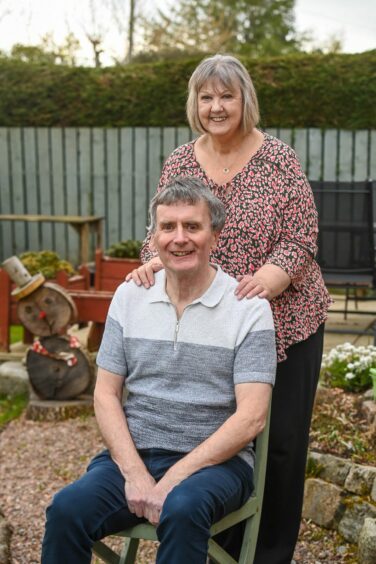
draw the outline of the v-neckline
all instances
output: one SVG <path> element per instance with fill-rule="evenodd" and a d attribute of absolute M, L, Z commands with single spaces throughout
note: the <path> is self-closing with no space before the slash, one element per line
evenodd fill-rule
<path fill-rule="evenodd" d="M 249 165 L 252 160 L 257 156 L 259 152 L 263 149 L 268 137 L 269 137 L 267 133 L 263 132 L 262 133 L 264 137 L 262 144 L 260 146 L 240 170 L 230 179 L 226 183 L 219 184 L 212 179 L 201 165 L 198 160 L 195 151 L 194 146 L 198 138 L 190 142 L 191 149 L 193 158 L 197 167 L 198 167 L 206 178 L 209 184 L 213 185 L 219 189 L 225 191 L 229 185 L 231 185 L 238 175 L 242 174 Z"/>

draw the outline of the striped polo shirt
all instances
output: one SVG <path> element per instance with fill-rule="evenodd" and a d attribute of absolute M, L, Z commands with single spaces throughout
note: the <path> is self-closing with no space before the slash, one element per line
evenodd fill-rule
<path fill-rule="evenodd" d="M 158 448 L 182 452 L 190 452 L 219 428 L 236 411 L 235 384 L 257 382 L 274 384 L 276 365 L 276 352 L 274 328 L 270 306 L 267 300 L 258 298 L 238 300 L 233 294 L 238 282 L 216 266 L 216 276 L 205 293 L 186 307 L 180 319 L 165 290 L 166 278 L 164 269 L 156 274 L 154 285 L 149 290 L 130 282 L 119 286 L 111 303 L 97 360 L 99 366 L 124 378 L 129 393 L 124 408 L 129 429 L 137 449 Z M 255 459 L 251 443 L 238 454 L 252 466 Z"/>

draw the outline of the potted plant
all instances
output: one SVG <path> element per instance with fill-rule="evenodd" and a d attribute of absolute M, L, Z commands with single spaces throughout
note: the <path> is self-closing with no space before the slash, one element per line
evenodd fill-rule
<path fill-rule="evenodd" d="M 19 257 L 22 263 L 32 276 L 41 272 L 47 281 L 55 282 L 64 287 L 73 290 L 88 288 L 88 280 L 83 276 L 77 273 L 71 263 L 66 260 L 61 259 L 57 253 L 52 251 L 43 250 L 38 252 L 31 251 L 22 253 Z"/>
<path fill-rule="evenodd" d="M 120 283 L 124 281 L 126 275 L 136 268 L 141 265 L 140 254 L 142 242 L 138 240 L 125 240 L 111 245 L 104 256 L 101 250 L 96 250 L 95 289 L 101 291 L 114 291 Z"/>

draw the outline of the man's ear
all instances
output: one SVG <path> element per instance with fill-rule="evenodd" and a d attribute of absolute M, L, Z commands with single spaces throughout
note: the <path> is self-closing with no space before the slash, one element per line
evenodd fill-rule
<path fill-rule="evenodd" d="M 156 247 L 155 243 L 154 234 L 152 234 L 149 242 L 149 247 L 151 251 L 155 252 L 157 250 Z"/>
<path fill-rule="evenodd" d="M 213 232 L 213 241 L 211 247 L 211 251 L 214 251 L 217 247 L 218 239 L 219 241 L 220 232 Z"/>

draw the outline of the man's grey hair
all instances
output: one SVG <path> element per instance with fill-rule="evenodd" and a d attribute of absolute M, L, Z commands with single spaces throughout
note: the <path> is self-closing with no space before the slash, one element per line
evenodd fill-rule
<path fill-rule="evenodd" d="M 169 206 L 180 203 L 184 203 L 190 205 L 194 205 L 202 201 L 206 202 L 211 220 L 211 227 L 213 232 L 220 232 L 224 225 L 226 217 L 226 211 L 224 205 L 209 189 L 199 178 L 193 177 L 176 177 L 165 186 L 164 189 L 156 194 L 151 201 L 149 209 L 150 223 L 148 230 L 150 233 L 154 233 L 157 226 L 156 218 L 157 208 L 160 204 Z"/>
<path fill-rule="evenodd" d="M 188 88 L 188 96 L 186 108 L 187 117 L 192 130 L 196 131 L 200 133 L 206 133 L 199 119 L 198 112 L 198 98 L 199 92 L 207 82 L 218 82 L 227 88 L 231 91 L 238 86 L 241 90 L 243 106 L 242 124 L 241 125 L 243 133 L 249 133 L 258 123 L 260 118 L 258 102 L 256 92 L 250 76 L 247 70 L 241 62 L 236 58 L 230 55 L 217 54 L 201 61 L 194 71 L 189 81 Z"/>

